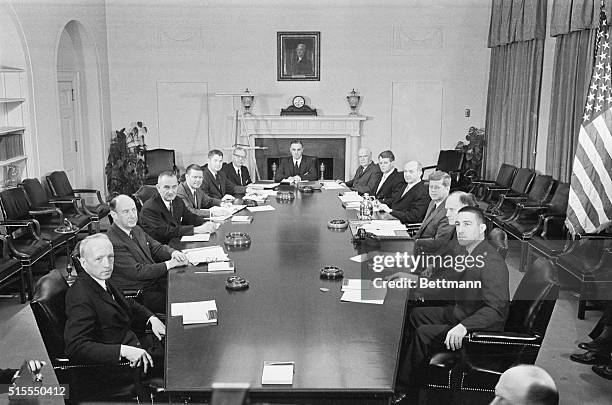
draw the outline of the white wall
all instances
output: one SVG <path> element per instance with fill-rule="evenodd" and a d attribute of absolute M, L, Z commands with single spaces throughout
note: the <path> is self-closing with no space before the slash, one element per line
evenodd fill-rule
<path fill-rule="evenodd" d="M 30 104 L 31 122 L 30 135 L 35 145 L 28 176 L 39 177 L 51 171 L 61 169 L 61 144 L 57 89 L 57 61 L 58 45 L 62 31 L 68 22 L 75 20 L 81 23 L 94 46 L 99 68 L 92 79 L 98 87 L 91 92 L 96 94 L 98 106 L 98 119 L 87 128 L 88 141 L 96 148 L 88 178 L 80 186 L 104 187 L 103 176 L 107 150 L 111 132 L 107 56 L 105 4 L 104 0 L 57 0 L 0 0 L 0 5 L 9 7 L 23 33 L 24 44 L 30 64 L 28 74 L 30 81 Z"/>
<path fill-rule="evenodd" d="M 239 92 L 248 87 L 257 94 L 253 110 L 254 114 L 278 114 L 297 93 L 306 96 L 311 107 L 326 115 L 341 115 L 349 113 L 345 95 L 355 87 L 363 97 L 359 112 L 372 118 L 364 124 L 363 144 L 378 152 L 391 146 L 399 153 L 410 148 L 410 137 L 439 137 L 441 148 L 452 148 L 467 132 L 468 126 L 484 127 L 484 123 L 490 51 L 486 47 L 490 14 L 490 0 L 403 0 L 337 0 L 333 1 L 259 0 L 160 1 L 106 0 L 112 118 L 112 129 L 119 129 L 134 121 L 145 121 L 149 130 L 147 142 L 150 148 L 167 143 L 170 136 L 193 137 L 198 150 L 229 146 L 233 140 L 229 117 L 233 112 L 230 99 L 214 97 L 217 92 Z M 191 133 L 163 134 L 167 139 L 158 140 L 157 82 L 206 82 L 208 90 L 208 133 Z M 421 120 L 438 120 L 439 134 L 422 133 L 392 134 L 392 87 L 394 82 L 441 82 L 443 93 L 440 117 L 423 115 Z M 321 82 L 280 82 L 276 80 L 276 31 L 321 31 Z M 429 94 L 413 94 L 414 102 L 427 98 Z M 464 108 L 471 108 L 471 118 L 464 118 Z"/>

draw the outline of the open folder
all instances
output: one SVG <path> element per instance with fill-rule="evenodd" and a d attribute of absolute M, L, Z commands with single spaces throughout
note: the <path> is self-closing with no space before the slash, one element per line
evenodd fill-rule
<path fill-rule="evenodd" d="M 293 379 L 295 362 L 276 362 L 266 361 L 263 368 L 261 384 L 278 384 L 289 385 L 293 384 Z"/>
<path fill-rule="evenodd" d="M 196 324 L 217 324 L 217 308 L 215 300 L 211 300 L 207 301 L 203 301 L 179 303 L 171 303 L 171 316 L 183 316 L 183 325 Z"/>

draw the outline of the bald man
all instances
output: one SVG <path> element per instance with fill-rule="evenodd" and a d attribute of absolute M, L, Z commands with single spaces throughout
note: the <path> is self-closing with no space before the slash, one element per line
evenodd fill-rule
<path fill-rule="evenodd" d="M 554 381 L 550 375 L 543 369 L 537 366 L 531 365 L 518 365 L 507 370 L 502 374 L 495 388 L 495 398 L 489 405 L 557 405 L 559 402 L 559 395 Z"/>
<path fill-rule="evenodd" d="M 359 167 L 353 179 L 346 182 L 345 185 L 354 191 L 356 191 L 360 194 L 369 193 L 370 195 L 374 195 L 376 191 L 376 187 L 382 176 L 382 173 L 378 165 L 372 161 L 372 153 L 370 149 L 366 148 L 360 148 L 358 152 Z"/>

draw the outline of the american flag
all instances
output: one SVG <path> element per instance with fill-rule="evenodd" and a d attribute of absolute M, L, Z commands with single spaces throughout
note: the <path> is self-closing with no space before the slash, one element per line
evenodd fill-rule
<path fill-rule="evenodd" d="M 581 233 L 590 233 L 600 231 L 609 225 L 612 218 L 612 89 L 611 76 L 612 72 L 610 52 L 609 30 L 603 10 L 597 32 L 596 47 L 593 72 L 584 112 L 583 121 L 581 125 L 576 153 L 573 164 L 566 224 L 572 234 Z"/>

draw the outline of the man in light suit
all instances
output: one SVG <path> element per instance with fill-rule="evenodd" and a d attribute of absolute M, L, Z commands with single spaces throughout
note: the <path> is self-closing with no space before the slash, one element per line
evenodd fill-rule
<path fill-rule="evenodd" d="M 144 349 L 152 346 L 145 335 L 137 336 L 134 330 L 144 330 L 146 325 L 150 325 L 153 333 L 160 341 L 165 334 L 165 326 L 150 310 L 134 301 L 126 299 L 121 292 L 109 280 L 113 271 L 113 247 L 106 234 L 94 234 L 80 242 L 80 261 L 84 271 L 78 274 L 77 280 L 67 291 L 65 301 L 66 321 L 64 335 L 67 356 L 72 360 L 94 364 L 117 365 L 120 359 L 127 359 L 132 367 L 143 367 L 145 374 L 150 367 L 154 367 L 153 358 L 156 358 L 157 369 L 163 370 L 163 366 L 157 362 L 159 358 L 163 363 L 163 357 L 153 356 Z M 106 383 L 105 379 L 98 376 L 98 381 Z"/>
<path fill-rule="evenodd" d="M 307 180 L 311 181 L 318 180 L 318 171 L 316 163 L 316 158 L 303 155 L 303 143 L 299 140 L 291 140 L 290 147 L 291 157 L 284 157 L 280 159 L 279 167 L 276 173 L 274 181 L 278 182 L 282 181 L 297 182 Z"/>
<path fill-rule="evenodd" d="M 386 203 L 379 206 L 380 210 L 385 212 L 398 219 L 405 224 L 422 222 L 425 216 L 430 200 L 428 188 L 421 179 L 423 172 L 421 163 L 414 161 L 408 161 L 404 167 L 404 178 L 406 186 L 400 195 L 395 197 L 395 202 L 389 207 Z"/>
<path fill-rule="evenodd" d="M 141 227 L 137 225 L 138 216 L 134 201 L 126 195 L 119 195 L 111 200 L 110 204 L 113 223 L 107 233 L 114 249 L 114 269 L 111 279 L 114 285 L 121 290 L 133 289 L 142 291 L 143 304 L 149 309 L 158 313 L 165 313 L 166 305 L 166 297 L 167 271 L 173 268 L 187 265 L 188 261 L 185 254 L 166 245 L 162 245 L 143 231 Z"/>
<path fill-rule="evenodd" d="M 463 266 L 455 265 L 447 276 L 454 274 L 453 281 L 472 281 L 473 289 L 466 283 L 466 288 L 455 288 L 452 303 L 442 307 L 424 307 L 414 308 L 410 314 L 407 326 L 409 331 L 403 343 L 406 348 L 400 358 L 397 382 L 404 390 L 414 393 L 420 383 L 419 379 L 424 373 L 419 371 L 426 363 L 428 356 L 445 348 L 449 350 L 457 350 L 461 348 L 463 339 L 469 331 L 502 331 L 508 315 L 509 305 L 509 274 L 504 260 L 497 251 L 485 238 L 486 224 L 481 209 L 474 207 L 463 207 L 457 216 L 457 239 L 463 249 L 461 253 Z M 480 288 L 477 287 L 476 281 L 480 281 Z"/>
<path fill-rule="evenodd" d="M 385 150 L 378 155 L 378 162 L 382 175 L 380 180 L 376 185 L 375 192 L 375 196 L 378 201 L 383 204 L 392 205 L 405 188 L 406 184 L 402 175 L 395 169 L 394 164 L 395 158 L 393 152 L 389 150 Z"/>
<path fill-rule="evenodd" d="M 234 186 L 228 179 L 225 173 L 221 170 L 223 162 L 223 153 L 219 150 L 210 150 L 208 154 L 208 162 L 203 168 L 203 179 L 201 187 L 200 187 L 204 193 L 213 199 L 215 205 L 221 205 L 221 202 L 233 202 L 235 198 L 234 196 L 235 192 Z"/>
<path fill-rule="evenodd" d="M 415 242 L 414 254 L 422 253 L 429 254 L 436 254 L 441 252 L 448 243 L 452 236 L 454 231 L 454 224 L 449 224 L 445 204 L 446 199 L 450 191 L 451 177 L 446 173 L 442 171 L 435 171 L 429 178 L 429 193 L 431 200 L 424 219 L 420 227 L 414 236 Z"/>
<path fill-rule="evenodd" d="M 173 238 L 196 233 L 210 233 L 215 231 L 219 225 L 212 222 L 205 222 L 204 218 L 196 215 L 189 211 L 181 199 L 177 198 L 178 181 L 175 175 L 169 171 L 164 171 L 158 177 L 158 182 L 156 186 L 158 193 L 146 201 L 140 213 L 139 224 L 143 230 L 160 243 L 166 244 Z"/>
<path fill-rule="evenodd" d="M 220 171 L 224 172 L 229 182 L 233 185 L 235 194 L 247 194 L 247 186 L 252 183 L 248 168 L 244 165 L 247 155 L 245 150 L 237 146 L 232 153 L 232 163 L 224 163 Z"/>
<path fill-rule="evenodd" d="M 382 176 L 382 173 L 378 165 L 372 161 L 372 152 L 367 148 L 360 148 L 358 152 L 359 166 L 353 179 L 343 184 L 354 191 L 356 191 L 360 194 L 369 193 L 371 196 L 375 194 L 377 184 Z M 342 181 L 338 180 L 341 185 Z"/>
<path fill-rule="evenodd" d="M 192 164 L 187 167 L 185 177 L 185 181 L 179 184 L 177 190 L 177 194 L 191 213 L 206 218 L 216 215 L 222 215 L 231 214 L 230 210 L 218 206 L 220 202 L 205 194 L 201 187 L 203 180 L 203 169 L 198 165 Z"/>

